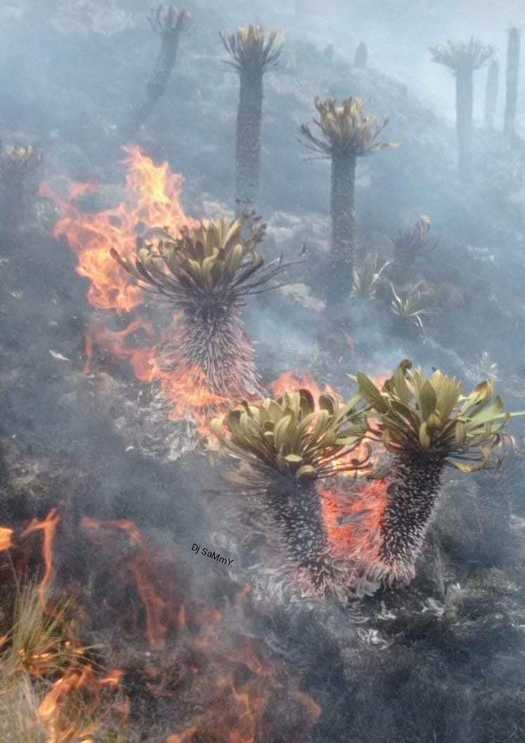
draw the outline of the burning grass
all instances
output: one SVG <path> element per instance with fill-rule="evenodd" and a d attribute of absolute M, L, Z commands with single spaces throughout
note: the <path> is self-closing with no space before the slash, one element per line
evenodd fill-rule
<path fill-rule="evenodd" d="M 289 702 L 291 740 L 302 740 L 320 716 L 321 709 L 288 675 L 287 671 L 262 645 L 244 633 L 233 618 L 250 611 L 249 590 L 238 590 L 232 606 L 219 609 L 197 599 L 185 588 L 184 567 L 173 564 L 174 554 L 154 547 L 133 522 L 124 520 L 100 521 L 85 517 L 78 534 L 90 556 L 89 590 L 79 592 L 70 585 L 69 572 L 56 567 L 65 563 L 61 551 L 73 548 L 59 529 L 58 512 L 19 531 L 18 535 L 5 527 L 4 557 L 11 566 L 12 586 L 3 583 L 3 631 L 0 649 L 0 728 L 6 740 L 39 743 L 78 743 L 82 741 L 130 741 L 143 739 L 143 725 L 148 728 L 148 739 L 159 743 L 176 740 L 254 743 L 271 735 L 274 703 L 285 696 Z M 20 571 L 25 572 L 25 561 L 18 558 L 32 549 L 42 564 L 40 583 L 20 584 Z M 109 564 L 113 565 L 111 584 L 99 579 Z M 98 642 L 89 647 L 87 641 L 96 625 Z M 39 531 L 45 534 L 39 545 L 33 537 Z M 59 598 L 74 590 L 76 600 Z M 75 542 L 73 550 L 83 546 Z"/>

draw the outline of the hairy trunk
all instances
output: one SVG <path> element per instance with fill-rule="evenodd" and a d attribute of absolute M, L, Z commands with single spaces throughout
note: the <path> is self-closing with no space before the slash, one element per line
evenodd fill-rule
<path fill-rule="evenodd" d="M 393 465 L 392 481 L 388 493 L 388 503 L 385 509 L 380 527 L 382 542 L 381 540 L 380 559 L 390 570 L 389 579 L 409 580 L 413 577 L 415 562 L 421 548 L 430 519 L 439 494 L 441 474 L 444 466 L 444 457 L 417 453 L 400 455 Z"/>
<path fill-rule="evenodd" d="M 338 585 L 337 569 L 331 554 L 325 525 L 323 519 L 321 501 L 314 481 L 303 484 L 285 481 L 283 480 L 271 485 L 268 492 L 269 504 L 275 519 L 282 529 L 290 557 L 300 570 L 306 571 L 311 582 L 318 593 L 326 593 Z"/>
<path fill-rule="evenodd" d="M 125 137 L 131 137 L 143 125 L 150 116 L 159 100 L 165 93 L 169 79 L 175 65 L 180 38 L 183 28 L 182 22 L 177 24 L 176 29 L 169 32 L 161 33 L 161 47 L 152 73 L 146 87 L 146 94 L 142 103 L 135 108 L 128 122 L 123 128 L 122 132 Z"/>
<path fill-rule="evenodd" d="M 342 153 L 335 153 L 332 158 L 331 185 L 331 201 L 332 241 L 330 261 L 330 280 L 327 301 L 330 306 L 335 306 L 344 300 L 351 293 L 353 274 L 353 261 L 355 245 L 355 196 L 356 158 L 354 154 Z"/>
<path fill-rule="evenodd" d="M 184 312 L 175 319 L 175 333 L 165 345 L 164 363 L 168 368 L 172 368 L 176 371 L 187 371 L 191 376 L 198 368 L 202 373 L 211 393 L 223 398 L 237 400 L 252 397 L 261 393 L 261 386 L 256 372 L 252 345 L 245 333 L 237 310 L 233 307 L 222 311 L 211 303 L 209 307 Z"/>
<path fill-rule="evenodd" d="M 461 177 L 467 179 L 471 178 L 472 166 L 472 139 L 473 117 L 473 72 L 471 68 L 457 70 L 456 85 L 456 117 L 459 153 L 458 158 L 459 172 Z"/>
<path fill-rule="evenodd" d="M 511 142 L 515 135 L 514 129 L 518 95 L 519 64 L 520 56 L 520 37 L 518 29 L 512 27 L 509 32 L 507 51 L 506 86 L 505 115 L 504 113 L 504 134 Z"/>
<path fill-rule="evenodd" d="M 497 108 L 497 104 L 499 84 L 499 65 L 494 59 L 489 66 L 487 77 L 485 103 L 485 125 L 490 130 L 494 130 L 494 125 L 495 113 Z"/>
<path fill-rule="evenodd" d="M 240 70 L 240 93 L 237 120 L 236 145 L 236 201 L 238 214 L 245 214 L 251 212 L 255 207 L 259 188 L 260 168 L 261 128 L 263 93 L 263 73 L 261 69 L 251 70 Z"/>

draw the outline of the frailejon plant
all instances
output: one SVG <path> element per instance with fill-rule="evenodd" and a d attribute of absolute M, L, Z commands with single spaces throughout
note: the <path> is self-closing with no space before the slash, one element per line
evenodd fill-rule
<path fill-rule="evenodd" d="M 231 219 L 224 218 L 213 221 L 204 221 L 195 229 L 182 229 L 180 237 L 168 237 L 154 243 L 140 243 L 135 261 L 121 257 L 114 249 L 111 254 L 132 276 L 143 289 L 155 294 L 180 312 L 173 335 L 165 341 L 165 365 L 193 374 L 201 372 L 210 391 L 220 397 L 237 400 L 260 394 L 260 384 L 255 368 L 252 346 L 244 331 L 240 313 L 248 296 L 277 288 L 274 279 L 293 263 L 276 259 L 267 264 L 256 249 L 264 237 L 265 226 L 260 220 L 251 218 Z"/>
<path fill-rule="evenodd" d="M 473 73 L 487 62 L 493 53 L 492 47 L 483 45 L 480 41 L 472 37 L 469 41 L 456 43 L 449 41 L 445 44 L 436 46 L 431 48 L 432 60 L 451 69 L 456 79 L 456 119 L 459 153 L 458 163 L 460 176 L 466 179 L 470 178 L 472 174 L 473 105 L 474 93 Z"/>
<path fill-rule="evenodd" d="M 128 139 L 143 125 L 150 116 L 159 100 L 165 93 L 170 77 L 175 66 L 181 34 L 188 26 L 190 15 L 186 10 L 177 11 L 172 5 L 165 7 L 160 5 L 149 15 L 149 20 L 152 30 L 160 36 L 161 44 L 158 56 L 152 73 L 146 87 L 146 95 L 144 100 L 133 112 L 129 121 L 123 129 L 123 136 Z"/>
<path fill-rule="evenodd" d="M 309 583 L 318 594 L 327 594 L 344 586 L 339 567 L 332 557 L 322 514 L 322 508 L 317 488 L 318 481 L 346 471 L 354 471 L 367 465 L 367 455 L 352 456 L 367 430 L 366 407 L 358 395 L 347 403 L 331 395 L 320 395 L 317 403 L 307 389 L 299 389 L 276 399 L 266 399 L 254 404 L 244 403 L 221 419 L 215 419 L 211 428 L 219 438 L 228 454 L 240 463 L 238 469 L 231 473 L 229 479 L 242 492 L 260 499 L 283 536 L 290 559 L 298 570 L 306 572 Z"/>
<path fill-rule="evenodd" d="M 438 370 L 428 377 L 420 369 L 413 369 L 410 361 L 403 361 L 381 390 L 364 373 L 356 375 L 360 393 L 369 404 L 376 422 L 371 425 L 370 437 L 382 443 L 392 456 L 387 503 L 381 518 L 378 562 L 371 569 L 379 577 L 391 582 L 399 580 L 407 582 L 415 575 L 415 563 L 438 498 L 443 470 L 448 464 L 467 474 L 492 466 L 495 459 L 494 453 L 511 418 L 525 413 L 508 413 L 502 400 L 495 392 L 493 382 L 482 382 L 469 394 L 465 396 L 461 382 Z"/>
<path fill-rule="evenodd" d="M 505 135 L 510 142 L 515 138 L 515 120 L 517 108 L 519 76 L 520 50 L 520 31 L 514 27 L 509 29 L 507 51 L 506 82 L 505 115 L 504 113 L 504 131 Z"/>
<path fill-rule="evenodd" d="M 322 157 L 331 159 L 331 190 L 330 205 L 332 228 L 332 241 L 330 259 L 330 289 L 327 295 L 327 301 L 330 306 L 336 306 L 348 296 L 352 288 L 354 255 L 356 239 L 355 188 L 357 158 L 369 155 L 375 152 L 397 146 L 391 143 L 382 143 L 377 140 L 389 120 L 379 122 L 376 117 L 365 113 L 364 104 L 359 98 L 347 98 L 339 106 L 334 98 L 323 100 L 316 98 L 315 103 L 319 118 L 314 121 L 316 131 L 308 125 L 301 125 L 301 136 L 306 147 Z"/>
<path fill-rule="evenodd" d="M 236 201 L 238 214 L 247 214 L 255 208 L 259 188 L 260 174 L 262 113 L 263 101 L 263 82 L 264 74 L 278 65 L 283 44 L 277 31 L 267 32 L 260 26 L 251 25 L 229 34 L 219 34 L 230 59 L 226 61 L 239 73 L 240 85 L 236 135 Z"/>

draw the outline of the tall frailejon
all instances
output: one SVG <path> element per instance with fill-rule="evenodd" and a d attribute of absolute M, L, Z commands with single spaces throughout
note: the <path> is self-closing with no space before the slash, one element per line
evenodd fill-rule
<path fill-rule="evenodd" d="M 476 39 L 472 37 L 469 41 L 456 43 L 449 41 L 445 44 L 436 46 L 431 48 L 432 60 L 451 69 L 456 79 L 456 123 L 458 139 L 458 164 L 460 176 L 466 179 L 470 179 L 472 172 L 473 109 L 474 95 L 473 73 L 483 65 L 493 54 L 492 47 L 483 45 Z"/>
<path fill-rule="evenodd" d="M 180 38 L 182 33 L 189 23 L 190 15 L 186 10 L 177 11 L 173 6 L 165 7 L 161 4 L 149 16 L 150 24 L 154 32 L 158 33 L 161 39 L 161 44 L 158 56 L 152 73 L 146 87 L 146 94 L 144 99 L 133 111 L 129 120 L 122 130 L 122 134 L 126 139 L 133 135 L 146 121 L 153 111 L 159 99 L 164 95 L 176 61 Z"/>
<path fill-rule="evenodd" d="M 277 66 L 283 45 L 277 31 L 267 32 L 261 27 L 251 25 L 230 34 L 220 34 L 223 44 L 230 57 L 228 61 L 238 72 L 240 80 L 240 87 L 236 135 L 236 201 L 238 214 L 248 214 L 254 209 L 258 196 L 260 176 L 262 110 L 263 106 L 263 77 L 267 71 Z"/>
<path fill-rule="evenodd" d="M 515 135 L 515 119 L 517 107 L 519 74 L 520 50 L 520 33 L 518 29 L 514 27 L 508 31 L 507 59 L 506 76 L 506 91 L 504 121 L 504 133 L 507 139 L 511 141 Z"/>
<path fill-rule="evenodd" d="M 497 60 L 492 60 L 489 66 L 487 75 L 485 101 L 485 111 L 484 113 L 485 125 L 489 130 L 493 130 L 497 105 L 499 86 L 499 66 Z"/>
<path fill-rule="evenodd" d="M 353 274 L 353 263 L 356 239 L 355 186 L 357 158 L 396 145 L 377 142 L 378 138 L 389 120 L 379 121 L 375 116 L 365 113 L 363 102 L 357 98 L 348 98 L 338 105 L 335 99 L 330 98 L 324 101 L 316 97 L 315 104 L 319 117 L 314 123 L 320 132 L 318 137 L 309 125 L 301 125 L 302 139 L 307 148 L 322 156 L 331 160 L 331 190 L 330 205 L 332 228 L 332 235 L 330 261 L 330 285 L 327 295 L 327 303 L 333 307 L 339 305 L 349 294 L 352 288 Z"/>

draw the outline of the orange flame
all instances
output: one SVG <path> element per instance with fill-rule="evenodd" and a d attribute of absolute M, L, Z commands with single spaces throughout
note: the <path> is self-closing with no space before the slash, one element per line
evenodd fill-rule
<path fill-rule="evenodd" d="M 316 404 L 321 394 L 327 394 L 340 397 L 328 384 L 323 388 L 316 382 L 310 374 L 306 373 L 302 375 L 291 371 L 287 371 L 280 375 L 278 379 L 273 382 L 271 386 L 275 396 L 279 397 L 283 396 L 286 392 L 296 391 L 300 389 L 307 389 L 312 395 Z"/>
<path fill-rule="evenodd" d="M 13 538 L 14 532 L 10 528 L 0 527 L 0 552 L 10 550 L 13 546 Z"/>
<path fill-rule="evenodd" d="M 43 541 L 42 552 L 44 560 L 45 569 L 43 578 L 39 586 L 39 595 L 43 607 L 46 607 L 48 594 L 54 577 L 54 564 L 53 551 L 57 528 L 60 522 L 61 518 L 56 509 L 53 509 L 43 521 L 33 520 L 21 535 L 22 539 L 38 531 L 43 531 Z"/>
<path fill-rule="evenodd" d="M 134 284 L 129 275 L 110 255 L 110 249 L 114 248 L 123 257 L 132 258 L 135 254 L 137 238 L 141 229 L 161 228 L 178 237 L 182 226 L 191 226 L 193 222 L 185 216 L 180 201 L 183 182 L 182 177 L 171 173 L 167 163 L 156 165 L 136 147 L 124 148 L 127 155 L 125 162 L 129 169 L 126 181 L 127 199 L 115 208 L 94 214 L 84 214 L 75 203 L 81 197 L 98 189 L 96 183 L 72 184 L 65 200 L 45 183 L 39 193 L 54 202 L 63 214 L 54 229 L 55 238 L 65 237 L 78 258 L 77 272 L 91 282 L 88 294 L 89 303 L 100 309 L 110 309 L 126 313 L 143 304 L 144 298 L 143 291 Z"/>
<path fill-rule="evenodd" d="M 39 193 L 55 202 L 62 215 L 54 229 L 55 238 L 65 237 L 78 258 L 77 272 L 90 281 L 87 300 L 96 308 L 128 313 L 144 304 L 144 293 L 133 281 L 127 272 L 110 256 L 110 248 L 114 249 L 124 258 L 135 258 L 137 238 L 161 229 L 176 237 L 180 235 L 181 228 L 197 226 L 197 222 L 187 217 L 182 208 L 180 199 L 183 182 L 182 177 L 172 173 L 167 163 L 157 165 L 136 147 L 125 148 L 127 156 L 126 198 L 117 207 L 95 214 L 84 214 L 77 204 L 78 199 L 97 190 L 97 183 L 72 184 L 65 199 L 44 183 Z M 211 416 L 230 406 L 231 400 L 211 390 L 203 368 L 182 364 L 172 372 L 165 369 L 151 323 L 139 318 L 122 331 L 111 330 L 100 322 L 92 323 L 88 329 L 85 344 L 86 357 L 85 372 L 93 373 L 95 350 L 130 362 L 138 381 L 159 384 L 161 393 L 172 407 L 169 417 L 173 420 L 193 420 L 202 434 L 209 435 L 207 422 Z M 148 340 L 137 343 L 138 332 L 144 332 Z"/>
<path fill-rule="evenodd" d="M 102 691 L 107 688 L 114 689 L 120 682 L 123 672 L 115 671 L 106 678 L 99 679 L 89 665 L 80 670 L 73 670 L 55 682 L 40 704 L 38 711 L 40 719 L 45 727 L 48 736 L 47 743 L 73 743 L 73 741 L 83 741 L 83 743 L 94 743 L 95 739 L 94 735 L 101 721 L 85 722 L 95 716 L 99 717 L 99 709 Z M 123 719 L 125 719 L 127 710 L 124 710 Z M 118 707 L 113 704 L 113 710 Z"/>
<path fill-rule="evenodd" d="M 360 595 L 374 591 L 380 581 L 389 576 L 390 568 L 384 562 L 381 556 L 382 539 L 381 526 L 389 500 L 388 488 L 390 483 L 386 480 L 374 480 L 360 488 L 359 492 L 348 500 L 343 494 L 325 490 L 321 495 L 323 514 L 330 544 L 332 554 L 346 563 L 349 570 L 348 587 Z"/>
<path fill-rule="evenodd" d="M 166 602 L 159 594 L 155 586 L 155 581 L 151 565 L 151 561 L 144 538 L 137 526 L 132 521 L 122 520 L 100 522 L 86 516 L 81 522 L 84 527 L 91 530 L 110 529 L 116 529 L 124 531 L 128 536 L 132 544 L 137 548 L 132 563 L 132 572 L 136 582 L 138 592 L 146 612 L 147 635 L 151 648 L 159 650 L 165 648 L 168 626 L 165 618 Z"/>

